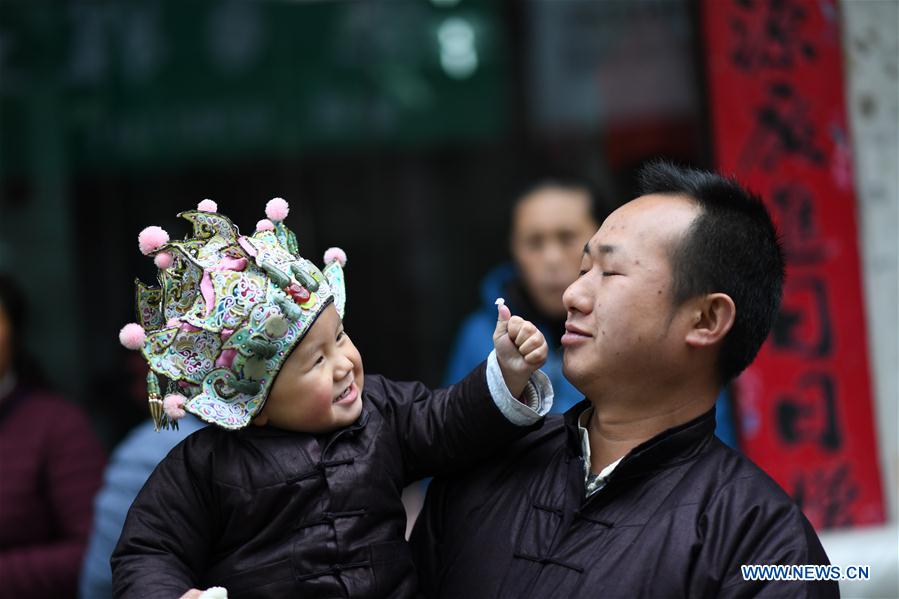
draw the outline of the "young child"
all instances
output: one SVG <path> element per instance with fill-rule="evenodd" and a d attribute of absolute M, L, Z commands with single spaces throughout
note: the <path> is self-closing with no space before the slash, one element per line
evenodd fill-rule
<path fill-rule="evenodd" d="M 142 352 L 151 369 L 148 379 L 151 412 L 158 427 L 176 426 L 185 409 L 212 424 L 185 439 L 160 463 L 132 505 L 112 561 L 115 597 L 176 597 L 215 585 L 226 588 L 230 597 L 410 597 L 418 594 L 416 573 L 404 535 L 406 520 L 400 492 L 412 480 L 465 468 L 534 428 L 551 406 L 553 389 L 539 369 L 548 354 L 545 340 L 533 324 L 512 316 L 500 302 L 494 349 L 487 361 L 454 386 L 432 392 L 419 383 L 402 383 L 364 374 L 361 356 L 343 329 L 345 253 L 335 247 L 325 253 L 325 268 L 321 271 L 297 253 L 296 238 L 282 223 L 289 209 L 285 201 L 272 199 L 253 236 L 242 236 L 209 199 L 182 216 L 193 223 L 195 238 L 172 242 L 160 227 L 148 227 L 139 236 L 139 246 L 160 268 L 158 289 L 137 283 L 138 324 L 125 325 L 120 334 L 122 344 Z M 163 399 L 157 374 L 170 379 Z"/>

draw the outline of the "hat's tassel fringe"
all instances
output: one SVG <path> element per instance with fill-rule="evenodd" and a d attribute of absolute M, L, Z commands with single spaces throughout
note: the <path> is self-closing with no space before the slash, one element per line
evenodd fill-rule
<path fill-rule="evenodd" d="M 158 432 L 162 429 L 169 428 L 169 424 L 168 419 L 164 411 L 160 388 L 158 378 L 152 370 L 148 372 L 147 379 L 148 402 L 150 414 L 153 420 L 155 430 Z"/>

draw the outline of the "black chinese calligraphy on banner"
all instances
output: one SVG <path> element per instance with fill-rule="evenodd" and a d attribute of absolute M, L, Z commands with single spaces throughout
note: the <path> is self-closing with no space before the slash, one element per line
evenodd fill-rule
<path fill-rule="evenodd" d="M 855 204 L 844 100 L 838 6 L 835 0 L 705 0 L 702 6 L 713 136 L 718 170 L 734 174 L 765 198 L 782 234 L 787 260 L 787 277 L 782 306 L 771 335 L 753 365 L 738 380 L 735 388 L 741 448 L 795 498 L 813 524 L 819 529 L 882 523 L 885 513 L 877 455 L 856 226 Z"/>

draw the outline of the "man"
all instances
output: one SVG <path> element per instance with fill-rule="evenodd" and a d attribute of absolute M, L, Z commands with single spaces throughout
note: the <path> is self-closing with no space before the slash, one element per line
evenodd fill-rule
<path fill-rule="evenodd" d="M 449 361 L 445 379 L 447 385 L 458 380 L 476 366 L 492 348 L 492 336 L 496 320 L 495 298 L 504 297 L 513 312 L 538 325 L 549 343 L 549 357 L 543 369 L 552 383 L 555 394 L 553 412 L 562 413 L 581 399 L 581 395 L 564 377 L 562 371 L 562 350 L 559 341 L 564 329 L 566 310 L 562 302 L 562 293 L 577 276 L 583 245 L 597 229 L 595 196 L 588 182 L 572 177 L 541 178 L 521 192 L 513 208 L 509 246 L 514 265 L 504 263 L 487 274 L 481 286 L 482 307 L 465 320 L 457 336 Z"/>
<path fill-rule="evenodd" d="M 612 213 L 584 249 L 580 277 L 565 291 L 566 321 L 564 372 L 586 399 L 489 462 L 457 479 L 434 481 L 412 538 L 425 591 L 432 597 L 534 597 L 838 597 L 836 582 L 744 581 L 741 564 L 828 564 L 827 557 L 806 518 L 779 486 L 747 459 L 714 437 L 714 404 L 719 388 L 749 365 L 769 331 L 781 298 L 784 264 L 775 229 L 761 202 L 733 181 L 712 174 L 656 163 L 641 170 L 642 195 Z"/>

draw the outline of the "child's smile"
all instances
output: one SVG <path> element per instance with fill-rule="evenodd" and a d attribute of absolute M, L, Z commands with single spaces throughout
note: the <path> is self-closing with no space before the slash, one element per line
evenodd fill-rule
<path fill-rule="evenodd" d="M 360 415 L 362 406 L 363 368 L 360 354 L 343 329 L 343 325 L 334 306 L 330 305 L 324 309 L 305 337 L 284 363 L 270 391 L 266 404 L 253 422 L 258 425 L 270 424 L 279 428 L 300 432 L 321 433 L 333 431 L 353 423 Z"/>

